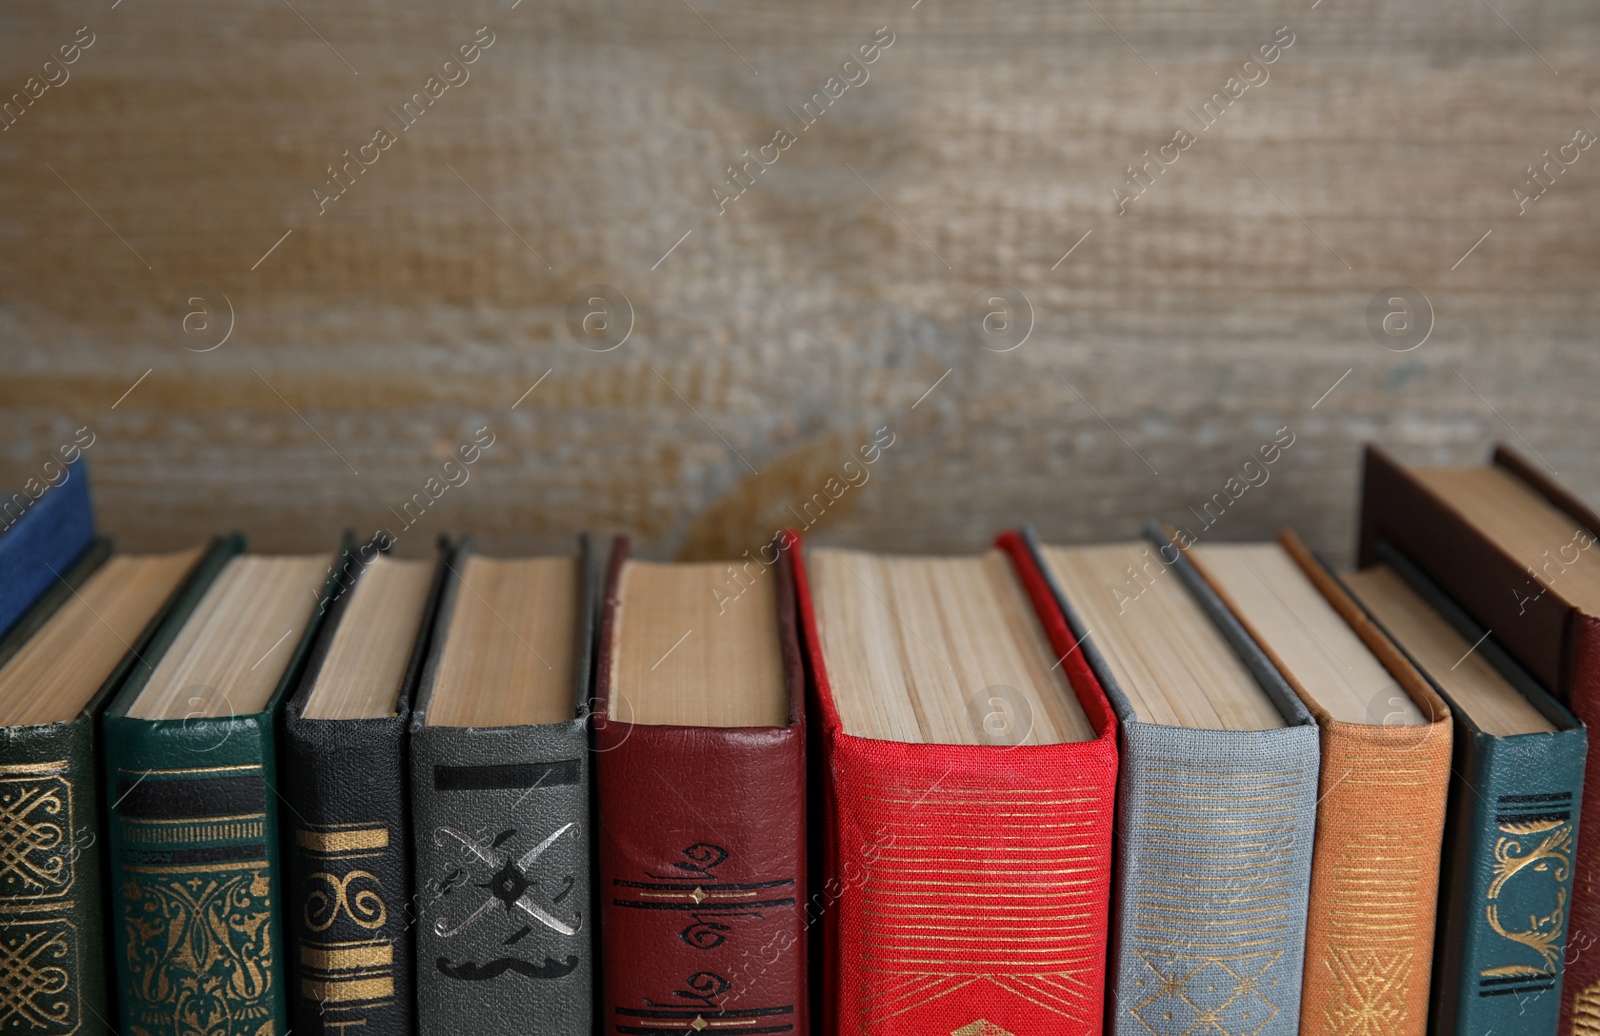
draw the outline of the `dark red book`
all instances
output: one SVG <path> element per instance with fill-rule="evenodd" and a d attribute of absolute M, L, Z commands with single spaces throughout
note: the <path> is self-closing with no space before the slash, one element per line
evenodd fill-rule
<path fill-rule="evenodd" d="M 963 559 L 928 559 L 814 550 L 797 569 L 796 580 L 821 742 L 823 863 L 813 885 L 824 912 L 823 1032 L 869 1036 L 1099 1035 L 1103 1026 L 1112 837 L 1118 762 L 1117 720 L 1020 536 L 1007 533 L 989 554 Z M 868 737 L 849 731 L 873 725 L 877 716 L 901 712 L 899 737 Z M 864 668 L 851 657 L 874 650 L 872 639 L 894 638 L 898 648 Z M 904 658 L 904 680 L 886 659 Z M 898 694 L 911 702 L 907 710 L 888 700 Z M 860 702 L 881 697 L 865 712 Z"/>
<path fill-rule="evenodd" d="M 666 565 L 630 560 L 627 540 L 617 540 L 610 563 L 600 624 L 595 717 L 602 1031 L 626 1036 L 711 1033 L 807 1033 L 805 686 L 789 552 L 771 544 L 733 580 L 728 565 Z"/>

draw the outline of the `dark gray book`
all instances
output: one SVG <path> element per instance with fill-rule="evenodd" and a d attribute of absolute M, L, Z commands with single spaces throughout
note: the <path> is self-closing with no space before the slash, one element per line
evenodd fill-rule
<path fill-rule="evenodd" d="M 466 541 L 450 557 L 430 654 L 418 692 L 411 725 L 411 781 L 415 845 L 417 994 L 419 1032 L 455 1035 L 468 1028 L 477 1036 L 567 1036 L 590 1033 L 593 1025 L 594 917 L 591 902 L 592 827 L 588 728 L 598 577 L 587 537 L 581 540 L 569 603 L 574 612 L 566 717 L 559 722 L 493 726 L 432 725 L 429 721 L 454 615 L 461 607 L 493 607 L 465 578 L 472 554 Z M 522 643 L 510 649 L 537 651 L 525 636 L 512 629 Z M 521 688 L 495 688 L 497 694 L 517 694 Z"/>

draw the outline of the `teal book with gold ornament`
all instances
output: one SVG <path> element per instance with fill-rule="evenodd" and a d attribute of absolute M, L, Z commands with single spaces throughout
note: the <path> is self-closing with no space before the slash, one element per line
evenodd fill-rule
<path fill-rule="evenodd" d="M 143 655 L 149 666 L 136 669 L 102 717 L 103 793 L 110 850 L 111 928 L 118 983 L 118 1030 L 125 1036 L 172 1034 L 219 1036 L 284 1036 L 288 1030 L 283 911 L 286 894 L 279 870 L 279 783 L 275 729 L 280 703 L 298 678 L 327 604 L 338 555 L 280 556 L 245 554 L 243 539 L 235 535 L 210 554 Z"/>

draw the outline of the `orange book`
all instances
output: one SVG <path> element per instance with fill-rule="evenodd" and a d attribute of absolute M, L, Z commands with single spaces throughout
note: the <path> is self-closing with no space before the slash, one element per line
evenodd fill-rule
<path fill-rule="evenodd" d="M 1453 741 L 1451 711 L 1425 678 L 1299 540 L 1286 531 L 1277 543 L 1193 547 L 1191 558 L 1301 698 L 1319 724 L 1321 756 L 1299 1031 L 1302 1036 L 1348 1036 L 1380 1032 L 1390 1036 L 1426 1036 L 1439 884 Z"/>

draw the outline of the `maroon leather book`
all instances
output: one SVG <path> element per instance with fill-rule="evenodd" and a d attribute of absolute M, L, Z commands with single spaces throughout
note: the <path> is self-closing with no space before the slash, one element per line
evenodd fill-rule
<path fill-rule="evenodd" d="M 636 724 L 609 718 L 621 569 L 629 556 L 627 539 L 617 540 L 610 562 L 600 624 L 595 717 L 595 777 L 597 789 L 602 1032 L 627 1036 L 694 1036 L 707 1030 L 744 1034 L 807 1033 L 806 818 L 803 663 L 798 641 L 792 562 L 787 549 L 761 578 L 776 578 L 779 627 L 789 703 L 787 726 L 720 728 Z"/>

